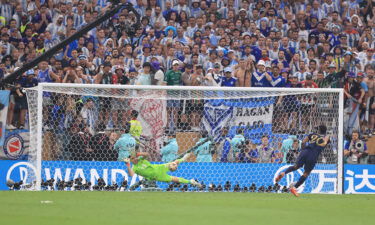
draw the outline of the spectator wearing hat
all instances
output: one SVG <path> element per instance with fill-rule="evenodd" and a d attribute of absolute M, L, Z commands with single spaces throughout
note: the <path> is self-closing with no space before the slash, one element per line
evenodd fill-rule
<path fill-rule="evenodd" d="M 47 26 L 46 31 L 50 32 L 52 38 L 56 38 L 60 40 L 62 40 L 65 38 L 66 32 L 66 27 L 63 22 L 64 22 L 64 17 L 63 15 L 59 15 L 54 23 L 51 23 Z"/>
<path fill-rule="evenodd" d="M 81 66 L 84 73 L 84 74 L 89 75 L 94 75 L 95 73 L 95 67 L 92 62 L 89 61 L 87 56 L 83 54 L 82 54 L 78 56 L 78 65 Z"/>
<path fill-rule="evenodd" d="M 229 67 L 225 67 L 227 68 L 224 68 L 224 76 L 222 78 L 221 86 L 226 87 L 235 87 L 237 82 L 237 78 L 233 77 L 232 74 L 233 70 Z"/>
<path fill-rule="evenodd" d="M 173 60 L 172 65 L 172 69 L 167 71 L 165 75 L 164 80 L 168 86 L 176 86 L 181 84 L 182 74 L 179 68 L 180 63 L 179 62 L 178 60 Z"/>
<path fill-rule="evenodd" d="M 333 63 L 331 63 L 328 67 L 328 74 L 325 78 L 325 79 L 328 83 L 330 88 L 342 88 L 344 87 L 345 77 L 346 79 L 345 75 L 346 71 L 343 70 L 339 72 L 336 72 L 336 65 Z"/>
<path fill-rule="evenodd" d="M 352 52 L 348 51 L 347 50 L 344 54 L 344 69 L 347 71 L 356 73 L 357 71 L 361 70 L 361 65 L 359 60 L 355 58 L 355 57 Z"/>
<path fill-rule="evenodd" d="M 201 10 L 200 5 L 200 1 L 198 0 L 191 0 L 192 4 L 190 10 L 190 16 L 196 18 L 202 16 L 204 13 L 205 12 Z"/>
<path fill-rule="evenodd" d="M 256 71 L 253 72 L 251 78 L 251 87 L 268 87 L 268 83 L 269 83 L 266 78 L 265 71 L 265 62 L 262 60 L 261 60 L 257 63 L 257 67 Z"/>
<path fill-rule="evenodd" d="M 220 69 L 221 67 L 219 63 L 215 63 L 214 66 L 214 68 L 205 76 L 208 81 L 210 87 L 211 86 L 221 86 L 222 78 L 223 74 L 221 70 Z"/>

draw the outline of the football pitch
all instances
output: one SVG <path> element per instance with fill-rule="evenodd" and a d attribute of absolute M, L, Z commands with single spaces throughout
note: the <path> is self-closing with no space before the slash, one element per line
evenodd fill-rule
<path fill-rule="evenodd" d="M 304 225 L 313 224 L 338 224 L 342 225 L 347 224 L 355 225 L 366 224 L 372 224 L 375 199 L 375 195 L 317 195 L 305 194 L 297 198 L 289 194 L 253 193 L 208 193 L 144 192 L 24 192 L 1 191 L 0 196 L 1 201 L 0 212 L 1 224 L 41 225 L 68 224 L 91 225 L 95 224 L 105 225 L 124 224 L 147 225 L 151 224 L 170 225 L 226 225 L 249 224 L 260 225 L 285 224 L 289 225 L 298 224 Z M 51 201 L 43 204 L 42 201 Z"/>

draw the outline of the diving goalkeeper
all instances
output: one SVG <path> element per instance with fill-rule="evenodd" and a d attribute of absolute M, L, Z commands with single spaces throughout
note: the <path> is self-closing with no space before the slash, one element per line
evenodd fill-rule
<path fill-rule="evenodd" d="M 185 162 L 190 155 L 190 153 L 186 155 L 182 158 L 169 163 L 163 164 L 151 164 L 147 159 L 149 156 L 149 154 L 145 152 L 140 152 L 133 155 L 129 158 L 125 158 L 124 160 L 128 169 L 128 173 L 130 176 L 134 176 L 134 174 L 140 175 L 146 179 L 155 181 L 180 183 L 189 184 L 200 188 L 202 185 L 193 179 L 187 180 L 183 178 L 171 176 L 167 174 L 170 171 L 177 171 L 178 166 L 181 162 Z M 131 167 L 130 161 L 134 165 Z"/>

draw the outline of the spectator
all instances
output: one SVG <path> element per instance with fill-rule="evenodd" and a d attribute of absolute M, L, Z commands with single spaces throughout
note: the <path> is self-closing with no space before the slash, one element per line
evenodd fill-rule
<path fill-rule="evenodd" d="M 343 120 L 345 121 L 344 128 L 344 134 L 350 134 L 355 129 L 359 129 L 359 108 L 361 103 L 362 103 L 365 93 L 359 82 L 354 78 L 356 78 L 356 74 L 352 72 L 350 72 L 349 71 L 347 80 L 344 85 L 345 103 L 345 107 L 344 111 L 346 112 L 344 116 L 347 117 Z"/>
<path fill-rule="evenodd" d="M 307 2 L 303 1 L 269 1 L 253 3 L 252 1 L 159 1 L 150 1 L 133 1 L 135 9 L 142 15 L 142 28 L 128 32 L 136 19 L 134 13 L 124 10 L 71 43 L 34 69 L 38 82 L 70 83 L 125 84 L 147 84 L 170 85 L 262 87 L 283 87 L 283 77 L 287 87 L 312 87 L 315 81 L 319 88 L 345 88 L 354 92 L 357 87 L 345 73 L 352 72 L 356 77 L 359 72 L 364 71 L 364 80 L 370 91 L 357 103 L 346 94 L 346 111 L 362 104 L 362 113 L 357 121 L 369 121 L 369 127 L 361 126 L 369 134 L 374 127 L 372 93 L 371 74 L 375 59 L 374 55 L 373 2 L 364 0 L 359 4 L 353 0 L 339 4 L 333 0 Z M 21 67 L 103 14 L 110 7 L 106 1 L 99 1 L 95 4 L 85 4 L 86 1 L 23 1 L 19 4 L 14 1 L 2 0 L 0 4 L 0 68 L 6 78 L 17 67 Z M 168 118 L 172 119 L 174 124 L 182 120 L 179 116 L 185 118 L 187 131 L 189 127 L 199 128 L 199 113 L 203 111 L 204 101 L 194 104 L 187 101 L 184 106 L 179 102 L 174 108 L 168 107 Z M 294 128 L 301 98 L 286 96 L 277 100 L 281 107 L 293 106 L 280 113 L 281 121 L 289 114 L 291 121 L 286 129 Z M 108 99 L 100 98 L 97 109 L 101 111 L 99 120 L 109 127 L 120 120 L 117 115 L 114 119 L 110 117 L 110 109 L 121 107 Z M 12 129 L 11 124 L 21 120 L 17 115 L 13 122 L 14 105 L 22 105 L 21 99 L 14 100 L 15 88 L 10 101 L 7 126 Z M 173 71 L 173 63 L 177 58 L 179 62 L 176 71 L 179 78 L 167 75 L 168 71 Z M 56 105 L 50 93 L 44 93 L 44 100 L 47 105 Z M 351 124 L 360 115 L 349 110 Z M 194 111 L 185 110 L 186 106 L 194 106 Z M 187 120 L 194 112 L 197 119 Z M 152 65 L 143 70 L 143 65 L 148 62 Z M 312 80 L 307 80 L 308 73 L 312 75 Z M 360 95 L 353 98 L 359 101 Z M 345 119 L 345 123 L 349 123 L 349 119 Z M 22 74 L 16 83 L 22 79 Z"/>
<path fill-rule="evenodd" d="M 87 99 L 80 113 L 80 114 L 83 119 L 85 125 L 85 129 L 87 129 L 90 133 L 91 134 L 95 134 L 96 122 L 97 124 L 98 116 L 98 111 L 93 99 L 89 98 L 90 99 Z"/>
<path fill-rule="evenodd" d="M 235 87 L 237 82 L 237 78 L 233 77 L 232 74 L 232 69 L 230 67 L 226 67 L 224 70 L 224 75 L 226 75 L 222 77 L 221 86 L 228 87 Z"/>
<path fill-rule="evenodd" d="M 21 89 L 25 88 L 29 88 L 34 87 L 38 85 L 38 81 L 35 77 L 35 73 L 33 69 L 27 71 L 24 77 L 20 78 L 22 79 L 18 82 L 16 91 L 15 100 L 16 104 L 15 109 L 20 111 L 19 115 L 19 119 L 18 121 L 19 125 L 18 128 L 20 129 L 24 129 L 25 127 L 25 120 L 28 108 L 27 101 L 26 93 Z"/>
<path fill-rule="evenodd" d="M 258 146 L 257 149 L 259 156 L 259 162 L 262 163 L 271 163 L 271 160 L 274 154 L 275 153 L 273 148 L 269 146 L 269 138 L 267 135 L 263 135 L 265 136 L 262 136 L 261 143 L 262 141 L 261 145 Z"/>
<path fill-rule="evenodd" d="M 346 143 L 344 147 L 344 155 L 347 163 L 351 164 L 355 164 L 368 163 L 365 161 L 367 154 L 367 148 L 366 143 L 359 139 L 359 132 L 355 130 L 354 129 L 351 136 L 351 140 Z"/>

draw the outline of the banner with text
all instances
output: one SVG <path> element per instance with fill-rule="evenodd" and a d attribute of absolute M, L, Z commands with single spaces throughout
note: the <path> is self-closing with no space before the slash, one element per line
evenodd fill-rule
<path fill-rule="evenodd" d="M 218 138 L 223 127 L 227 127 L 230 128 L 230 134 L 234 136 L 238 127 L 244 128 L 245 136 L 257 142 L 264 133 L 271 134 L 272 132 L 272 125 L 274 97 L 261 97 L 259 98 L 224 100 L 210 100 L 205 103 L 204 108 L 204 115 L 202 121 L 203 128 L 208 131 L 211 136 Z"/>
<path fill-rule="evenodd" d="M 285 164 L 257 164 L 235 163 L 184 163 L 179 166 L 177 171 L 172 175 L 189 179 L 194 178 L 207 184 L 211 183 L 224 185 L 226 181 L 230 181 L 232 185 L 238 184 L 242 187 L 255 184 L 257 188 L 262 186 L 267 187 L 274 184 L 274 178 L 289 165 Z M 137 176 L 129 177 L 124 163 L 120 162 L 89 162 L 67 161 L 42 161 L 42 176 L 44 180 L 54 179 L 68 181 L 80 177 L 86 182 L 90 182 L 94 185 L 99 177 L 103 178 L 106 184 L 120 183 L 125 179 L 132 185 L 141 178 Z M 345 165 L 344 173 L 345 177 L 344 185 L 346 193 L 375 193 L 375 165 Z M 312 172 L 304 185 L 300 187 L 299 192 L 308 193 L 336 193 L 337 187 L 337 182 L 336 165 L 330 164 L 318 164 Z M 20 161 L 4 160 L 0 162 L 0 190 L 7 190 L 6 181 L 10 179 L 16 182 L 23 180 L 25 184 L 30 182 L 30 178 L 34 178 L 35 169 L 31 164 L 26 161 Z M 287 186 L 292 182 L 296 182 L 303 173 L 303 168 L 287 175 L 280 184 Z M 159 187 L 166 188 L 168 184 L 164 183 L 158 182 Z"/>

